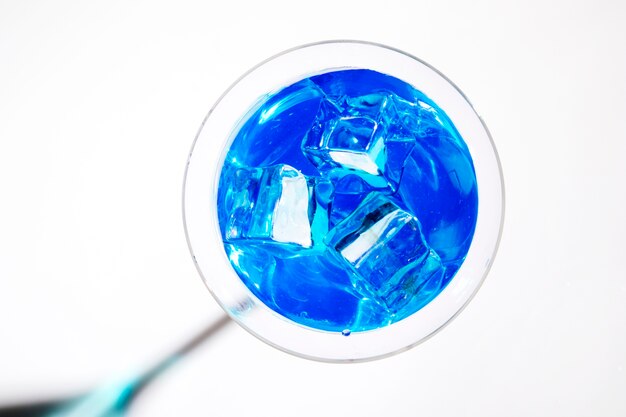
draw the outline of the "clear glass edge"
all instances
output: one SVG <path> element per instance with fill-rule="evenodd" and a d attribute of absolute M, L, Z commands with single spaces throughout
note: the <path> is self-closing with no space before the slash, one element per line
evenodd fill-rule
<path fill-rule="evenodd" d="M 413 55 L 399 49 L 379 43 L 360 40 L 339 39 L 337 40 L 327 40 L 300 45 L 280 52 L 264 60 L 252 67 L 235 80 L 220 96 L 215 102 L 203 120 L 196 134 L 189 152 L 183 177 L 182 198 L 182 217 L 185 236 L 192 260 L 204 284 L 218 304 L 229 316 L 243 328 L 255 337 L 279 350 L 300 358 L 329 363 L 361 363 L 386 358 L 408 350 L 428 340 L 438 333 L 463 312 L 479 291 L 492 267 L 500 245 L 504 227 L 506 203 L 504 177 L 500 157 L 490 132 L 484 120 L 474 107 L 471 102 L 458 86 L 442 73 L 431 65 Z M 500 220 L 496 242 L 488 263 L 477 286 L 462 306 L 444 322 L 431 332 L 414 343 L 392 351 L 367 357 L 338 359 L 310 355 L 288 349 L 275 343 L 259 334 L 242 322 L 232 307 L 225 306 L 208 285 L 205 276 L 197 262 L 191 242 L 187 224 L 185 204 L 187 177 L 194 150 L 203 128 L 215 109 L 236 85 L 253 72 L 267 63 L 294 51 L 326 44 L 346 44 L 348 43 L 361 44 L 383 48 L 406 56 L 424 65 L 436 73 L 452 86 L 461 96 L 465 100 L 480 122 L 490 142 L 499 172 L 501 200 L 500 213 Z M 303 326 L 289 320 L 289 322 L 312 331 L 324 333 L 332 333 Z M 250 296 L 258 303 L 262 302 L 250 292 Z M 222 165 L 218 165 L 217 170 Z M 288 320 L 281 316 L 283 320 Z"/>

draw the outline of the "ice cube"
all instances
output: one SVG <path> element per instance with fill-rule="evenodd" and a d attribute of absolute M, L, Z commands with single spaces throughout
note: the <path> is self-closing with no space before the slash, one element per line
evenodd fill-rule
<path fill-rule="evenodd" d="M 339 260 L 355 272 L 353 285 L 366 296 L 379 300 L 392 311 L 397 311 L 410 303 L 418 303 L 435 287 L 440 285 L 444 270 L 438 256 L 425 242 L 418 219 L 410 213 L 404 210 L 388 197 L 378 192 L 372 192 L 359 205 L 354 212 L 334 227 L 324 241 Z"/>
<path fill-rule="evenodd" d="M 395 192 L 400 180 L 404 163 L 415 144 L 415 135 L 412 130 L 417 124 L 418 109 L 416 105 L 389 94 L 371 94 L 363 96 L 346 98 L 338 105 L 324 98 L 320 107 L 313 126 L 303 138 L 302 151 L 319 171 L 332 177 L 339 177 L 352 173 L 360 176 L 372 186 L 378 188 L 389 188 Z"/>
<path fill-rule="evenodd" d="M 433 135 L 442 133 L 445 129 L 443 121 L 435 108 L 421 100 L 418 100 L 417 105 L 418 112 L 417 125 L 415 126 L 415 130 L 419 138 L 425 138 L 432 137 Z"/>
<path fill-rule="evenodd" d="M 222 178 L 227 180 L 219 186 L 218 205 L 224 208 L 220 212 L 220 224 L 224 226 L 224 233 L 226 240 L 232 240 L 244 237 L 248 230 L 251 220 L 259 188 L 259 182 L 263 171 L 259 169 L 240 167 L 228 162 L 224 164 Z"/>
<path fill-rule="evenodd" d="M 244 167 L 230 168 L 231 179 L 223 196 L 224 206 L 227 216 L 224 236 L 228 242 L 244 239 L 251 243 L 274 243 L 295 248 L 312 248 L 315 241 L 321 243 L 328 230 L 328 202 L 333 188 L 328 180 L 317 178 L 308 178 L 291 166 L 283 164 L 262 168 L 248 168 Z"/>
<path fill-rule="evenodd" d="M 323 240 L 328 233 L 330 225 L 329 220 L 329 215 L 331 200 L 333 193 L 334 187 L 331 181 L 325 178 L 319 177 L 307 177 L 310 193 L 312 199 L 310 209 L 311 232 L 313 247 L 325 251 L 325 246 Z"/>

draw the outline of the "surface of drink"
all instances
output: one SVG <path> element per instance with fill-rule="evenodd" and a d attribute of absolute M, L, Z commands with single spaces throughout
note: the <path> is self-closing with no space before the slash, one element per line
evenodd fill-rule
<path fill-rule="evenodd" d="M 355 332 L 375 329 L 403 319 L 417 311 L 438 295 L 453 278 L 467 254 L 475 229 L 478 205 L 476 178 L 470 154 L 465 143 L 444 111 L 416 88 L 394 77 L 369 70 L 350 69 L 329 72 L 304 79 L 266 96 L 245 116 L 225 155 L 218 186 L 218 219 L 226 253 L 238 276 L 254 295 L 275 312 L 302 325 L 322 330 Z"/>

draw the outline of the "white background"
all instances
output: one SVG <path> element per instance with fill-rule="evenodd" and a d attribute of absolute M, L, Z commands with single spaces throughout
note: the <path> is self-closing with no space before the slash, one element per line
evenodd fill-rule
<path fill-rule="evenodd" d="M 146 390 L 131 409 L 131 416 L 270 415 L 274 416 L 381 415 L 476 416 L 626 416 L 626 275 L 624 268 L 626 225 L 626 7 L 619 1 L 418 1 L 414 2 L 366 1 L 266 2 L 152 1 L 0 1 L 0 404 L 76 393 L 124 372 L 145 366 L 219 316 L 220 311 L 195 271 L 185 242 L 181 216 L 182 179 L 187 154 L 202 119 L 223 91 L 247 69 L 277 52 L 304 43 L 337 38 L 362 39 L 391 45 L 417 56 L 439 69 L 463 90 L 487 122 L 500 153 L 505 177 L 507 207 L 503 240 L 492 271 L 474 301 L 448 328 L 417 348 L 391 358 L 359 365 L 332 365 L 303 360 L 272 349 L 234 325 L 201 348 Z"/>

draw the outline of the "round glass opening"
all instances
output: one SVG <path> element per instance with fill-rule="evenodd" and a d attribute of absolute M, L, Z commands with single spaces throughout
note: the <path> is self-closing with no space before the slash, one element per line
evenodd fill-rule
<path fill-rule="evenodd" d="M 448 79 L 418 59 L 388 47 L 364 42 L 338 41 L 301 46 L 273 57 L 246 73 L 220 98 L 203 123 L 189 157 L 183 196 L 186 235 L 193 257 L 204 282 L 222 307 L 242 326 L 261 339 L 281 349 L 308 358 L 330 361 L 357 361 L 381 357 L 413 346 L 439 330 L 467 304 L 481 284 L 495 256 L 503 221 L 503 183 L 498 158 L 487 129 L 465 97 Z"/>

